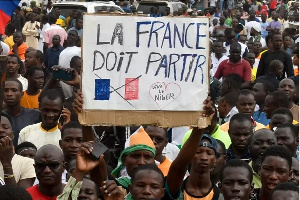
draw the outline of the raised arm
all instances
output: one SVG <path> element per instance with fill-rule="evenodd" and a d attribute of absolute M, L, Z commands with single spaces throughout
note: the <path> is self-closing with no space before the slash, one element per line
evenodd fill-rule
<path fill-rule="evenodd" d="M 200 128 L 196 127 L 194 128 L 193 128 L 192 132 L 189 138 L 183 146 L 180 151 L 178 155 L 171 165 L 167 176 L 167 183 L 170 193 L 171 197 L 176 198 L 179 193 L 180 189 L 182 185 L 185 174 L 188 166 L 195 154 L 199 145 L 199 142 L 203 133 L 205 132 L 205 128 Z M 214 109 L 212 107 L 213 102 L 212 102 L 210 97 L 208 97 L 204 102 L 205 106 L 204 107 L 205 112 L 202 116 L 207 117 L 214 113 Z"/>

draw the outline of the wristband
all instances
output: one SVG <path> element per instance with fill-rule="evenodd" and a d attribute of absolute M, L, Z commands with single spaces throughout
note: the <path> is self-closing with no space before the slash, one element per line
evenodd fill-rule
<path fill-rule="evenodd" d="M 7 179 L 13 178 L 15 176 L 12 174 L 4 174 L 4 178 Z"/>

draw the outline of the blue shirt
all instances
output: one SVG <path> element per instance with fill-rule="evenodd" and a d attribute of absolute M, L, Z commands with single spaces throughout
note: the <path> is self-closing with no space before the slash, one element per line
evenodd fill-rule
<path fill-rule="evenodd" d="M 254 121 L 258 122 L 266 126 L 270 123 L 270 119 L 267 119 L 266 114 L 265 112 L 262 112 L 258 110 L 259 111 L 255 111 L 252 117 L 253 117 Z"/>
<path fill-rule="evenodd" d="M 58 65 L 59 60 L 59 56 L 60 54 L 64 49 L 60 44 L 58 48 L 59 49 L 55 49 L 52 47 L 48 48 L 47 53 L 46 51 L 44 63 L 45 67 L 50 71 L 48 72 L 52 72 L 52 66 L 57 65 Z"/>
<path fill-rule="evenodd" d="M 262 38 L 264 38 L 265 39 L 268 34 L 268 31 L 266 30 L 268 25 L 270 24 L 268 22 L 262 23 L 264 22 L 259 23 L 261 24 L 261 34 Z"/>
<path fill-rule="evenodd" d="M 74 27 L 70 28 L 67 32 L 68 35 L 70 31 L 75 30 L 78 34 L 79 37 L 83 36 L 82 35 L 83 29 L 81 29 L 79 30 Z"/>

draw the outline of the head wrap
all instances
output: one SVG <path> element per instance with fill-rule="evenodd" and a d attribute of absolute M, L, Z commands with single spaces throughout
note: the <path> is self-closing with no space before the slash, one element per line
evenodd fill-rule
<path fill-rule="evenodd" d="M 144 150 L 152 152 L 154 155 L 154 157 L 156 153 L 155 148 L 155 146 L 153 142 L 149 136 L 145 131 L 143 127 L 142 126 L 134 132 L 127 140 L 125 144 L 125 149 L 122 151 L 120 156 L 118 160 L 118 164 L 117 166 L 112 172 L 113 175 L 118 178 L 120 175 L 120 171 L 121 171 L 123 167 L 125 167 L 122 161 L 123 156 L 126 156 L 131 153 L 135 151 Z M 118 182 L 122 185 L 128 185 L 130 184 L 130 180 L 128 180 L 118 179 Z M 124 182 L 124 184 L 120 183 L 123 182 Z"/>

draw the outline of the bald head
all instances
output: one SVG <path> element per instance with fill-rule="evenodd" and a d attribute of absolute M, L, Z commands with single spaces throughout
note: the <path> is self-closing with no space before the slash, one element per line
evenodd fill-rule
<path fill-rule="evenodd" d="M 36 161 L 42 158 L 44 159 L 44 158 L 48 159 L 52 159 L 59 162 L 63 162 L 64 160 L 64 158 L 62 150 L 58 147 L 54 145 L 50 144 L 47 144 L 38 149 L 35 155 L 35 161 Z"/>

